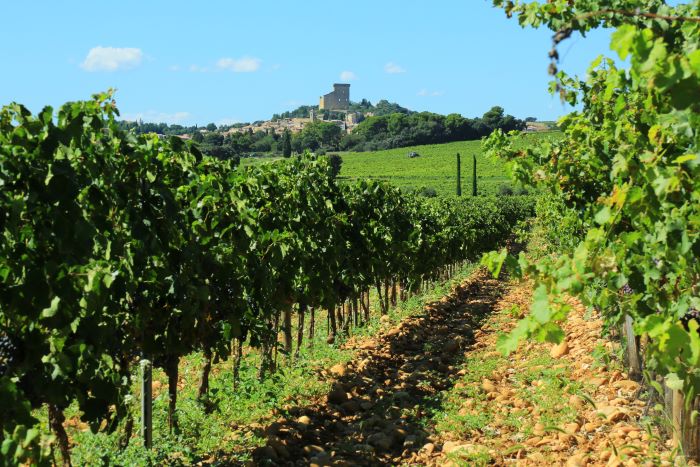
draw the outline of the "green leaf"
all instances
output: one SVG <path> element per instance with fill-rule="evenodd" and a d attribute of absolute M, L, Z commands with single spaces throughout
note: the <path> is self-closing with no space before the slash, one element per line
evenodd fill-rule
<path fill-rule="evenodd" d="M 548 294 L 545 285 L 539 285 L 533 294 L 533 302 L 530 310 L 530 314 L 538 323 L 543 324 L 548 323 L 551 317 L 551 313 Z"/>
<path fill-rule="evenodd" d="M 52 299 L 52 300 L 49 307 L 43 309 L 41 313 L 41 317 L 46 318 L 51 318 L 57 313 L 60 301 L 61 301 L 60 297 L 56 296 Z"/>
<path fill-rule="evenodd" d="M 597 212 L 595 216 L 595 222 L 601 225 L 608 223 L 611 217 L 611 210 L 609 206 L 605 206 Z"/>
<path fill-rule="evenodd" d="M 687 162 L 692 161 L 699 157 L 698 155 L 694 154 L 688 154 L 686 155 L 680 156 L 676 158 L 673 162 L 679 164 L 681 164 Z"/>
<path fill-rule="evenodd" d="M 633 25 L 627 24 L 622 24 L 611 36 L 611 49 L 617 52 L 622 60 L 626 60 L 629 54 L 636 36 L 636 29 Z"/>
<path fill-rule="evenodd" d="M 39 437 L 40 433 L 39 429 L 32 428 L 28 429 L 23 442 L 22 445 L 25 449 L 30 447 L 31 443 Z"/>
<path fill-rule="evenodd" d="M 684 384 L 683 380 L 679 378 L 679 376 L 675 373 L 669 373 L 665 378 L 665 382 L 666 386 L 673 390 L 682 390 Z"/>
<path fill-rule="evenodd" d="M 2 445 L 0 448 L 0 453 L 4 458 L 8 458 L 9 457 L 11 452 L 15 445 L 15 441 L 10 438 L 5 438 L 7 439 L 3 440 Z"/>
<path fill-rule="evenodd" d="M 507 334 L 501 334 L 497 340 L 497 350 L 506 356 L 517 350 L 519 343 L 528 336 L 530 325 L 528 318 L 526 317 L 520 321 L 514 330 Z"/>
<path fill-rule="evenodd" d="M 501 270 L 505 261 L 508 256 L 508 251 L 505 247 L 499 252 L 492 251 L 484 254 L 481 260 L 480 264 L 486 267 L 490 271 L 494 278 L 499 278 Z"/>

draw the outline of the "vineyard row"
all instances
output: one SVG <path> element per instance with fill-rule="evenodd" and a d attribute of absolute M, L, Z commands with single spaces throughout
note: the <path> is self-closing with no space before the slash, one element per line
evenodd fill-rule
<path fill-rule="evenodd" d="M 4 460 L 41 460 L 45 454 L 32 410 L 48 405 L 51 426 L 67 459 L 68 442 L 62 426 L 64 408 L 75 402 L 92 429 L 114 429 L 127 414 L 125 399 L 131 392 L 134 366 L 142 358 L 165 370 L 169 380 L 171 428 L 175 428 L 179 358 L 198 350 L 207 357 L 200 391 L 205 393 L 211 360 L 226 359 L 245 341 L 270 356 L 280 321 L 290 333 L 293 308 L 302 324 L 305 313 L 351 303 L 355 324 L 363 321 L 357 312 L 370 288 L 375 288 L 385 313 L 395 283 L 406 295 L 415 291 L 422 281 L 444 274 L 449 266 L 497 247 L 509 236 L 516 223 L 532 214 L 533 202 L 528 197 L 433 199 L 411 197 L 388 185 L 369 182 L 346 185 L 337 183 L 326 159 L 307 156 L 245 169 L 233 167 L 228 161 L 206 157 L 177 138 L 168 140 L 122 132 L 115 123 L 116 110 L 109 92 L 89 101 L 65 104 L 56 114 L 48 107 L 35 116 L 16 103 L 0 111 L 0 331 L 1 335 L 0 418 Z M 331 340 L 353 321 L 329 312 Z M 270 358 L 263 358 L 261 375 L 270 370 Z"/>

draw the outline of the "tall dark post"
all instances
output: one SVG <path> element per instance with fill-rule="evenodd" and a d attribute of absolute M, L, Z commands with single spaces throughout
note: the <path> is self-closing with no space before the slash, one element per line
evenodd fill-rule
<path fill-rule="evenodd" d="M 457 178 L 456 193 L 457 197 L 462 195 L 461 184 L 461 162 L 460 155 L 458 152 L 456 156 L 457 158 Z"/>
<path fill-rule="evenodd" d="M 143 439 L 144 447 L 147 449 L 151 449 L 152 445 L 152 434 L 153 430 L 152 425 L 152 362 L 143 358 L 140 362 L 141 375 L 141 435 Z"/>
<path fill-rule="evenodd" d="M 473 155 L 473 191 L 472 195 L 477 197 L 477 166 L 476 157 L 477 156 Z"/>

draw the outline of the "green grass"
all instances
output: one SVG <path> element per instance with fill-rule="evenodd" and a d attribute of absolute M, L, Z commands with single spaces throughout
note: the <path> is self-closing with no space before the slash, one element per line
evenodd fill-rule
<path fill-rule="evenodd" d="M 480 194 L 497 194 L 501 186 L 513 187 L 510 181 L 510 174 L 505 163 L 486 157 L 481 150 L 481 141 L 464 141 L 432 145 L 417 146 L 372 152 L 354 153 L 341 153 L 343 160 L 340 176 L 343 180 L 351 181 L 363 179 L 385 180 L 401 188 L 411 190 L 420 190 L 424 188 L 432 188 L 440 195 L 454 195 L 456 191 L 456 154 L 460 153 L 461 159 L 462 195 L 469 196 L 472 191 L 472 155 L 477 157 L 477 186 Z M 557 138 L 561 133 L 557 132 L 543 132 L 523 135 L 521 139 L 524 144 L 545 139 Z M 409 158 L 409 152 L 417 152 L 421 157 Z"/>
<path fill-rule="evenodd" d="M 340 176 L 341 180 L 348 182 L 360 180 L 382 180 L 409 191 L 433 188 L 438 195 L 454 195 L 456 191 L 456 153 L 461 154 L 462 196 L 470 196 L 472 192 L 472 156 L 477 155 L 477 184 L 479 194 L 497 194 L 502 187 L 517 188 L 512 185 L 506 163 L 486 157 L 481 150 L 481 141 L 477 140 L 417 146 L 370 152 L 338 152 L 343 160 Z M 555 131 L 525 134 L 520 137 L 520 144 L 531 144 L 536 141 L 559 138 L 561 133 Z M 243 158 L 241 162 L 242 167 L 279 160 L 280 158 L 271 156 L 259 158 Z M 417 152 L 421 157 L 411 158 L 407 157 L 410 152 Z"/>
<path fill-rule="evenodd" d="M 441 195 L 454 195 L 456 191 L 456 153 L 461 154 L 462 195 L 470 195 L 472 191 L 472 156 L 477 155 L 477 186 L 481 193 L 495 193 L 501 185 L 510 186 L 510 175 L 503 164 L 496 163 L 483 155 L 480 148 L 480 141 L 467 141 L 432 145 L 426 145 L 372 152 L 342 154 L 343 163 L 340 175 L 341 179 L 351 181 L 364 179 L 383 180 L 403 189 L 416 190 L 431 188 Z M 413 158 L 408 157 L 409 152 L 416 152 L 421 156 Z"/>

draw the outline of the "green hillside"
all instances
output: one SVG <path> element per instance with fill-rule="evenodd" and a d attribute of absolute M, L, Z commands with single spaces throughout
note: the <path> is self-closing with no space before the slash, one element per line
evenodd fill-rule
<path fill-rule="evenodd" d="M 383 180 L 407 190 L 420 190 L 431 187 L 439 195 L 453 195 L 456 191 L 456 154 L 460 152 L 462 164 L 462 193 L 466 196 L 472 193 L 472 156 L 477 155 L 477 169 L 478 189 L 480 194 L 495 194 L 503 187 L 517 188 L 512 185 L 507 167 L 501 162 L 492 160 L 484 156 L 481 151 L 481 141 L 476 140 L 430 145 L 415 146 L 372 152 L 339 152 L 343 160 L 340 176 L 341 180 L 350 182 L 363 179 Z M 520 137 L 523 145 L 546 138 L 559 138 L 561 133 L 556 131 L 524 134 Z M 278 160 L 280 157 L 242 158 L 241 165 L 253 165 Z M 414 158 L 407 157 L 412 151 L 420 155 Z"/>
<path fill-rule="evenodd" d="M 462 191 L 464 195 L 471 194 L 472 180 L 472 156 L 477 155 L 477 175 L 479 192 L 483 194 L 496 193 L 503 186 L 514 188 L 510 182 L 510 175 L 503 163 L 489 159 L 481 153 L 481 141 L 466 141 L 432 145 L 417 146 L 372 152 L 352 153 L 342 153 L 343 162 L 340 177 L 349 181 L 364 179 L 385 180 L 402 188 L 419 190 L 425 188 L 432 188 L 439 194 L 454 194 L 456 190 L 456 154 L 460 153 L 462 162 Z M 524 144 L 536 140 L 559 137 L 560 132 L 544 132 L 542 133 L 526 134 L 521 137 Z M 408 158 L 410 152 L 417 152 L 420 157 Z"/>

